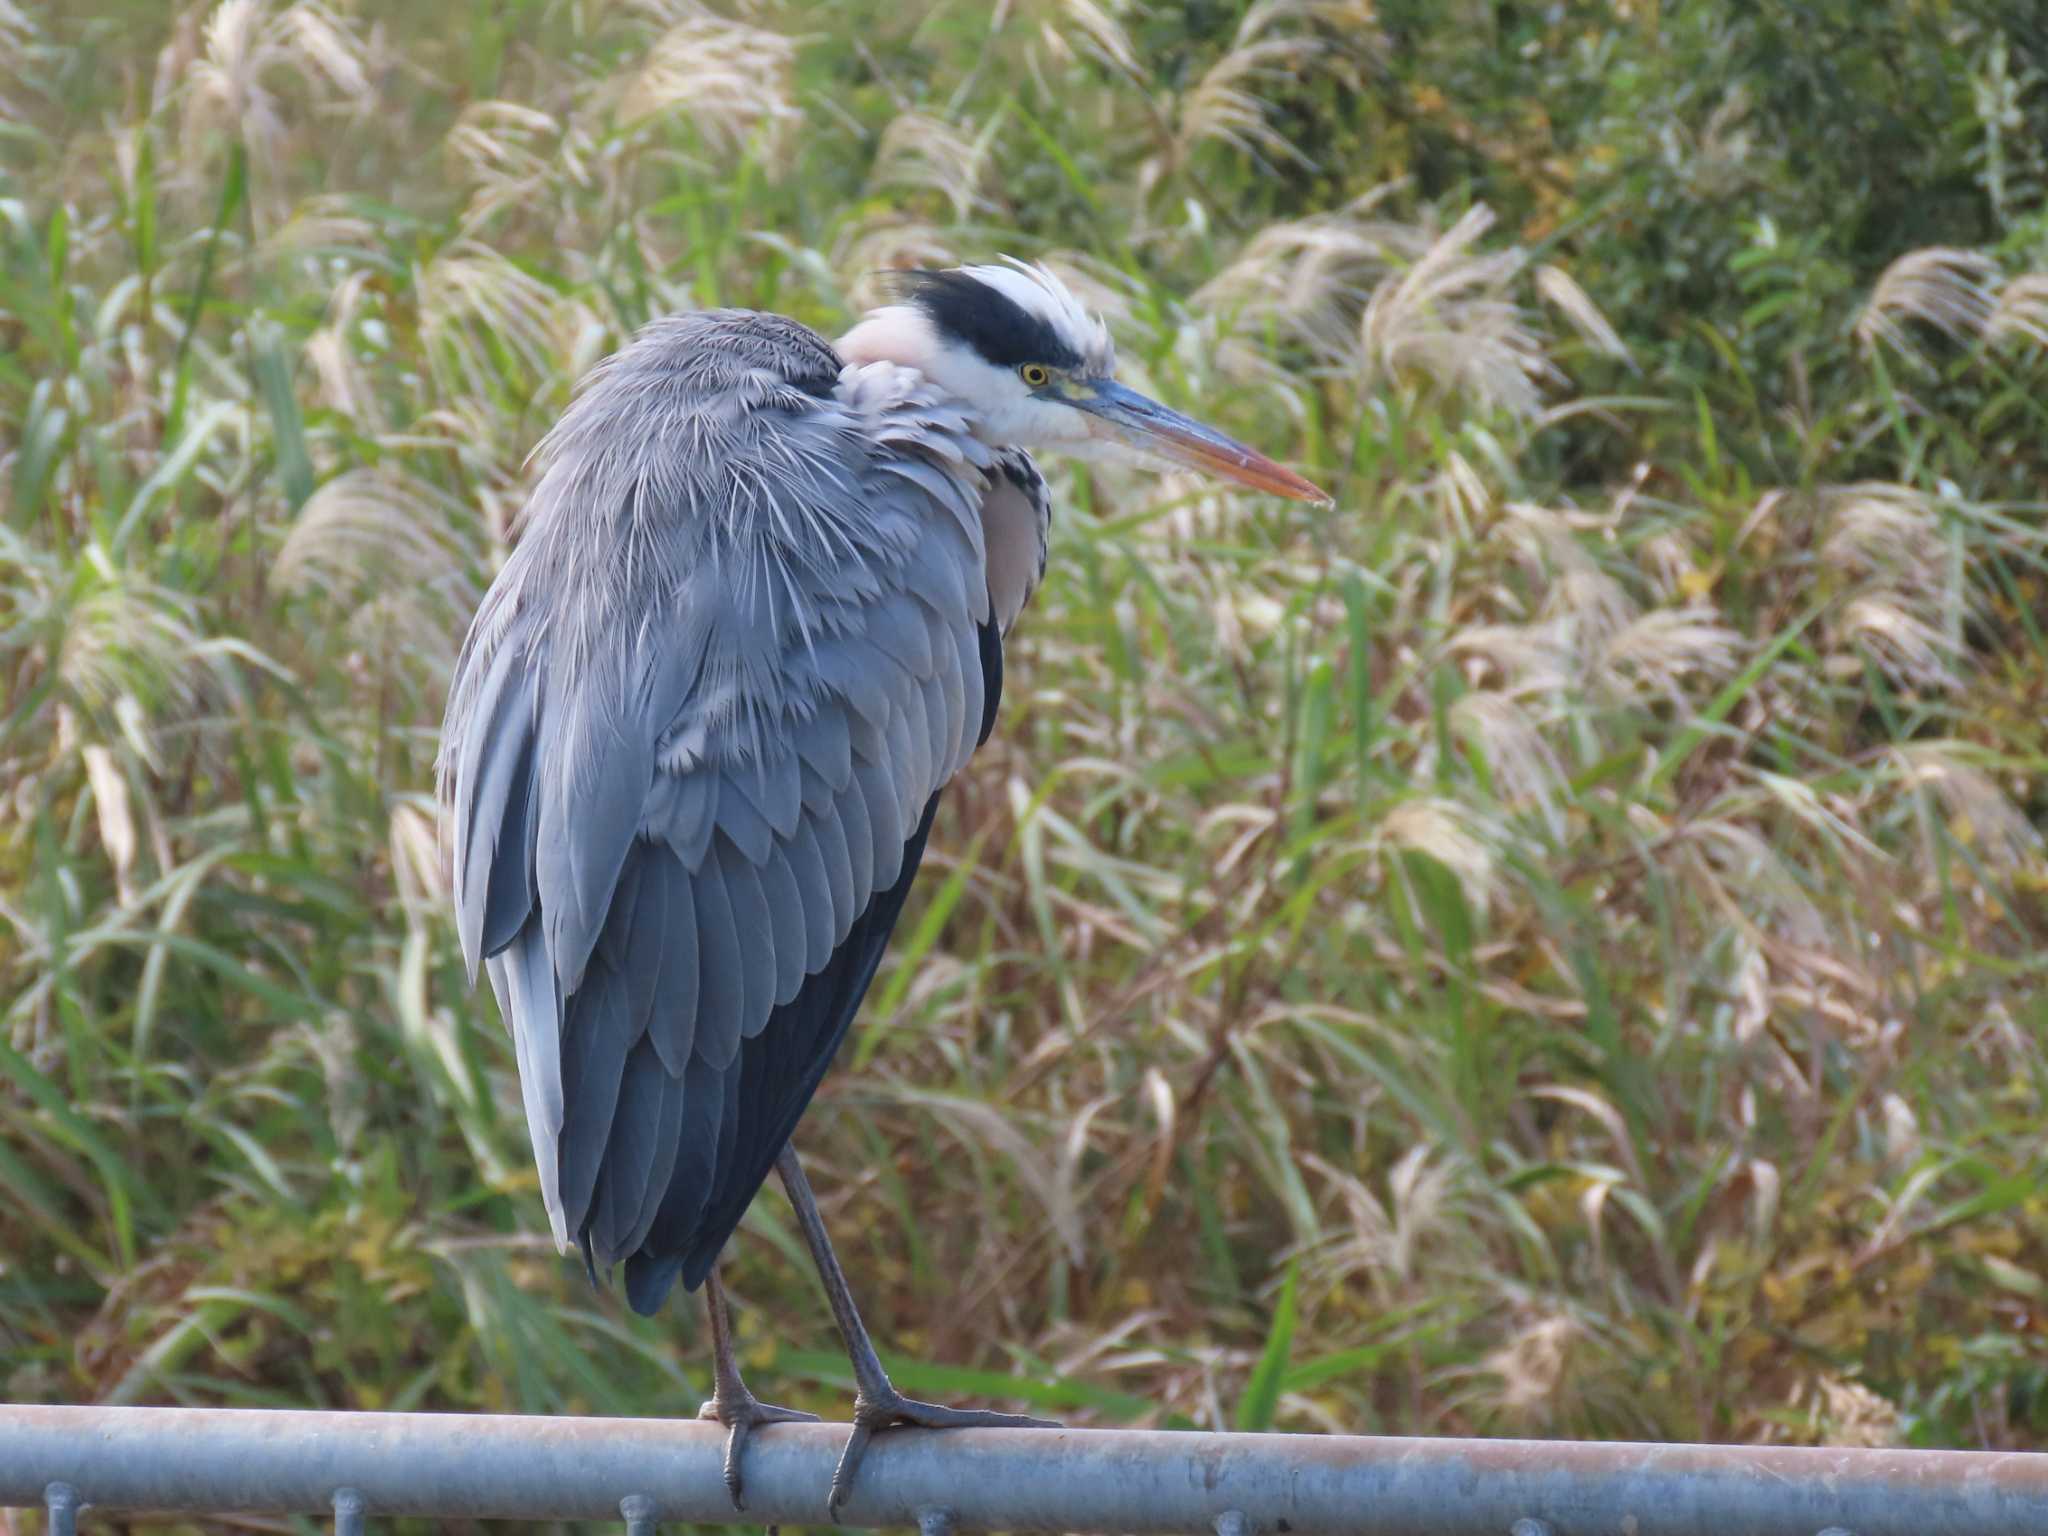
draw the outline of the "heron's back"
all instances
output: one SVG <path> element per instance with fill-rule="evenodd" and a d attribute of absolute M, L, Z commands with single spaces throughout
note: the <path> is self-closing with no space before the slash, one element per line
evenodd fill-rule
<path fill-rule="evenodd" d="M 650 1312 L 677 1278 L 697 1286 L 795 1127 L 867 990 L 920 859 L 938 795 L 991 725 L 1002 671 L 980 507 L 994 462 L 953 408 L 886 363 L 847 372 L 823 338 L 781 317 L 726 311 L 657 321 L 599 370 L 551 435 L 524 538 L 480 608 L 458 666 L 444 728 L 442 791 L 451 824 L 458 927 L 471 969 L 483 960 L 514 1036 L 527 1117 L 557 1242 L 578 1242 L 593 1267 L 625 1262 L 632 1304 Z"/>

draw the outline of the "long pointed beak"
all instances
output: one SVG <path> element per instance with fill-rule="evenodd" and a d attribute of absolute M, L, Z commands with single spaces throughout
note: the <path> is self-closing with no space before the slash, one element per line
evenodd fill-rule
<path fill-rule="evenodd" d="M 1155 455 L 1255 489 L 1291 499 L 1329 504 L 1333 499 L 1319 487 L 1249 447 L 1112 380 L 1078 386 L 1063 396 L 1067 403 L 1097 418 L 1098 432 L 1140 452 Z"/>

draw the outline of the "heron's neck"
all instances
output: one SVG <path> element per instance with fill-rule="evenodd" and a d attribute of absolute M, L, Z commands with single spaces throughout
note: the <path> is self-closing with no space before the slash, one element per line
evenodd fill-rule
<path fill-rule="evenodd" d="M 929 374 L 941 348 L 927 316 L 911 306 L 897 305 L 873 311 L 834 344 L 841 358 L 850 365 L 859 366 L 876 362 L 888 362 Z"/>
<path fill-rule="evenodd" d="M 929 388 L 959 408 L 968 430 L 986 445 L 999 449 L 1022 445 L 1026 425 L 1018 419 L 1025 397 L 1012 372 L 990 364 L 968 347 L 940 336 L 925 312 L 912 306 L 892 306 L 872 312 L 836 344 L 841 357 L 853 367 L 883 362 L 914 371 Z"/>

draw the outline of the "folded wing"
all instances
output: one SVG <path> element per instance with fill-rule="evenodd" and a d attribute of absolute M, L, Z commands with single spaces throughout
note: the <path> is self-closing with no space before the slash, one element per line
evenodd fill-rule
<path fill-rule="evenodd" d="M 459 931 L 469 965 L 484 964 L 513 1033 L 529 1127 L 556 1241 L 579 1243 L 592 1267 L 624 1263 L 632 1305 L 651 1312 L 677 1278 L 696 1287 L 794 1129 L 867 991 L 922 854 L 940 791 L 988 732 L 1001 683 L 1001 638 L 988 606 L 977 445 L 911 382 L 839 374 L 828 347 L 804 331 L 764 360 L 733 333 L 771 317 L 688 316 L 636 341 L 569 412 L 527 536 L 478 615 L 451 694 L 443 763 Z M 639 444 L 607 457 L 583 424 L 604 419 Z"/>

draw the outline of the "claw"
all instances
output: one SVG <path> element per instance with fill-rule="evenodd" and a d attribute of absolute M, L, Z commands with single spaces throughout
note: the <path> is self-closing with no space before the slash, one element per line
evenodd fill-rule
<path fill-rule="evenodd" d="M 828 1497 L 828 1515 L 836 1521 L 875 1433 L 901 1427 L 946 1428 L 1062 1428 L 1059 1422 L 988 1410 L 957 1408 L 906 1398 L 885 1382 L 881 1392 L 871 1395 L 864 1390 L 857 1393 L 853 1413 L 853 1428 L 834 1473 Z"/>
<path fill-rule="evenodd" d="M 728 1430 L 723 1466 L 724 1480 L 736 1511 L 745 1511 L 741 1465 L 742 1450 L 751 1429 L 769 1424 L 795 1422 L 818 1422 L 818 1415 L 760 1402 L 741 1384 L 736 1393 L 716 1396 L 700 1405 L 698 1417 L 723 1423 Z"/>

